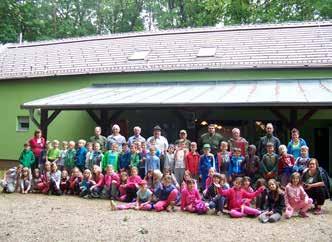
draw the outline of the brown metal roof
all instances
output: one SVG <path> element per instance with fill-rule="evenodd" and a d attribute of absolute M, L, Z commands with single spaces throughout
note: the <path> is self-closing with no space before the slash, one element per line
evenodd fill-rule
<path fill-rule="evenodd" d="M 325 22 L 310 22 L 289 24 L 257 25 L 236 26 L 216 28 L 212 27 L 192 29 L 186 29 L 151 32 L 117 34 L 40 42 L 36 42 L 19 45 L 8 44 L 0 52 L 0 79 L 9 79 L 64 75 L 74 75 L 100 73 L 136 72 L 155 71 L 196 70 L 248 69 L 285 68 L 332 67 L 332 21 Z M 201 48 L 216 48 L 215 55 L 205 57 L 197 56 Z M 144 60 L 129 60 L 136 51 L 149 51 Z"/>

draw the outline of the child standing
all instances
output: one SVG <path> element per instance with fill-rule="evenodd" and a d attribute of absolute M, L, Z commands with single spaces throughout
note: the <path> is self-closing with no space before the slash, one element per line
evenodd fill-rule
<path fill-rule="evenodd" d="M 185 160 L 185 164 L 186 170 L 187 170 L 191 173 L 192 177 L 196 180 L 198 180 L 199 176 L 199 172 L 198 171 L 200 156 L 198 152 L 197 151 L 197 143 L 195 142 L 191 142 L 190 146 L 190 150 L 186 155 Z"/>
<path fill-rule="evenodd" d="M 130 166 L 130 151 L 128 149 L 128 144 L 126 143 L 125 142 L 122 146 L 122 151 L 118 154 L 118 158 L 119 170 L 122 171 L 127 171 L 128 173 Z"/>
<path fill-rule="evenodd" d="M 260 211 L 258 210 L 245 205 L 245 199 L 252 199 L 254 198 L 261 193 L 264 189 L 263 187 L 260 188 L 256 191 L 252 193 L 249 193 L 245 191 L 245 190 L 241 188 L 242 184 L 242 178 L 240 177 L 236 177 L 233 183 L 233 187 L 227 190 L 223 190 L 220 188 L 219 190 L 219 194 L 228 198 L 228 206 L 230 210 L 230 216 L 234 218 L 240 218 L 249 215 L 253 216 L 257 216 L 260 215 Z"/>
<path fill-rule="evenodd" d="M 137 151 L 135 143 L 134 145 L 133 143 L 130 147 L 130 168 L 136 167 L 138 170 L 138 168 L 140 161 L 140 157 Z"/>
<path fill-rule="evenodd" d="M 289 218 L 293 215 L 294 211 L 299 211 L 299 215 L 302 217 L 308 217 L 307 213 L 306 213 L 311 207 L 313 202 L 311 198 L 309 198 L 307 194 L 304 190 L 301 184 L 300 174 L 296 172 L 291 175 L 290 182 L 286 187 L 285 192 L 285 203 L 286 207 L 285 218 Z"/>
<path fill-rule="evenodd" d="M 30 191 L 31 187 L 31 177 L 29 168 L 25 167 L 22 170 L 22 174 L 21 174 L 19 182 L 20 184 L 20 190 L 22 194 L 26 194 Z"/>
<path fill-rule="evenodd" d="M 175 146 L 172 144 L 170 144 L 166 152 L 165 157 L 164 168 L 171 169 L 173 174 L 174 172 L 174 158 Z"/>
<path fill-rule="evenodd" d="M 229 177 L 233 180 L 237 177 L 243 176 L 244 172 L 243 171 L 243 166 L 244 158 L 245 157 L 241 156 L 241 149 L 239 148 L 233 148 L 233 152 L 231 157 L 230 160 L 229 169 L 228 173 Z"/>
<path fill-rule="evenodd" d="M 82 172 L 83 172 L 85 168 L 85 164 L 87 152 L 87 150 L 85 146 L 86 145 L 86 141 L 82 139 L 78 141 L 78 146 L 75 157 L 76 165 L 80 170 Z"/>
<path fill-rule="evenodd" d="M 89 142 L 86 145 L 87 150 L 85 162 L 85 169 L 90 169 L 88 170 L 92 169 L 93 165 L 94 165 L 92 160 L 93 158 L 93 152 L 94 146 L 93 148 L 93 143 Z"/>
<path fill-rule="evenodd" d="M 296 157 L 295 163 L 293 169 L 294 172 L 299 172 L 302 176 L 303 171 L 308 167 L 308 164 L 310 160 L 309 155 L 309 148 L 306 146 L 302 146 L 300 151 L 301 153 L 301 154 L 297 159 Z"/>
<path fill-rule="evenodd" d="M 278 174 L 280 178 L 281 182 L 281 186 L 285 187 L 289 181 L 289 179 L 293 171 L 293 167 L 295 163 L 294 157 L 292 155 L 288 154 L 287 153 L 287 147 L 284 145 L 280 145 L 279 148 L 279 152 L 280 156 L 278 160 Z"/>
<path fill-rule="evenodd" d="M 150 151 L 147 155 L 145 161 L 145 171 L 146 175 L 149 170 L 152 170 L 150 171 L 156 170 L 160 170 L 160 160 L 158 156 L 156 156 L 155 151 L 155 147 L 150 147 Z"/>
<path fill-rule="evenodd" d="M 62 149 L 60 151 L 60 158 L 56 161 L 58 168 L 62 171 L 64 168 L 64 163 L 66 155 L 68 148 L 68 142 L 66 141 L 62 141 Z"/>
<path fill-rule="evenodd" d="M 268 187 L 269 189 L 267 195 L 268 199 L 267 200 L 267 211 L 263 212 L 259 217 L 259 219 L 262 223 L 271 222 L 271 223 L 279 221 L 281 218 L 283 210 L 285 206 L 284 201 L 284 195 L 282 191 L 279 186 L 278 182 L 274 179 L 270 179 L 268 182 Z"/>
<path fill-rule="evenodd" d="M 102 170 L 105 170 L 108 165 L 112 165 L 114 171 L 118 172 L 118 157 L 119 159 L 118 145 L 115 143 L 113 143 L 111 147 L 111 150 L 107 151 L 104 155 L 102 161 Z"/>
<path fill-rule="evenodd" d="M 199 165 L 199 173 L 201 181 L 201 189 L 204 190 L 206 189 L 206 182 L 210 168 L 215 168 L 215 159 L 213 155 L 213 154 L 210 153 L 210 145 L 208 144 L 204 144 L 203 149 L 203 155 L 201 155 Z"/>
<path fill-rule="evenodd" d="M 52 148 L 51 142 L 47 141 L 45 146 L 41 152 L 39 157 L 38 158 L 38 165 L 40 170 L 43 171 L 44 171 L 44 168 L 45 164 L 48 160 L 47 161 L 47 156 L 48 150 Z"/>
<path fill-rule="evenodd" d="M 145 162 L 148 152 L 146 148 L 146 144 L 145 142 L 141 142 L 141 144 L 139 152 L 140 159 L 139 168 L 139 174 L 142 179 L 144 178 L 146 173 L 145 166 Z"/>
<path fill-rule="evenodd" d="M 57 140 L 53 140 L 52 143 L 52 148 L 50 148 L 47 152 L 47 160 L 51 162 L 57 162 L 57 161 L 60 157 L 59 141 Z"/>
<path fill-rule="evenodd" d="M 220 145 L 220 152 L 217 153 L 218 170 L 219 168 L 220 173 L 226 174 L 227 175 L 229 168 L 230 158 L 231 154 L 228 150 L 228 143 L 224 141 L 222 141 Z"/>
<path fill-rule="evenodd" d="M 162 180 L 162 184 L 155 192 L 155 196 L 157 197 L 157 201 L 154 205 L 155 210 L 158 212 L 162 211 L 166 209 L 168 212 L 173 211 L 174 207 L 177 197 L 178 192 L 176 188 L 172 183 L 172 179 L 171 176 L 167 175 L 165 176 L 164 176 Z"/>
<path fill-rule="evenodd" d="M 76 157 L 75 143 L 74 141 L 70 141 L 69 143 L 69 147 L 64 158 L 64 169 L 65 169 L 70 173 L 72 172 L 70 171 L 74 168 L 75 164 L 75 155 Z"/>
<path fill-rule="evenodd" d="M 93 170 L 93 166 L 95 165 L 100 166 L 104 156 L 101 150 L 101 146 L 100 143 L 95 143 L 94 145 L 94 149 L 92 153 L 91 167 L 89 169 L 90 171 Z"/>
<path fill-rule="evenodd" d="M 278 166 L 278 156 L 275 152 L 274 154 L 274 144 L 269 142 L 266 146 L 267 152 L 267 153 L 263 155 L 263 158 L 262 158 L 260 167 L 261 171 L 262 174 L 265 179 L 270 179 L 274 178 L 275 179 L 277 178 Z"/>
<path fill-rule="evenodd" d="M 26 168 L 31 169 L 31 167 L 35 161 L 35 157 L 33 152 L 31 151 L 29 143 L 25 143 L 24 145 L 24 149 L 21 154 L 19 158 L 19 160 L 20 164 L 24 167 L 28 167 Z"/>
<path fill-rule="evenodd" d="M 248 149 L 248 155 L 246 155 L 243 165 L 244 172 L 246 176 L 250 177 L 253 183 L 259 178 L 259 174 L 260 162 L 259 158 L 256 154 L 256 150 L 257 150 L 255 145 L 250 145 Z"/>
<path fill-rule="evenodd" d="M 174 173 L 178 183 L 181 183 L 183 180 L 183 178 L 185 170 L 185 158 L 187 151 L 187 150 L 185 147 L 185 141 L 182 139 L 181 139 L 178 144 L 178 146 L 176 150 L 175 149 L 174 160 Z"/>
<path fill-rule="evenodd" d="M 195 186 L 195 182 L 192 178 L 187 183 L 187 188 L 182 190 L 181 195 L 181 210 L 184 211 L 188 211 L 193 213 L 195 212 L 201 214 L 206 213 L 208 209 L 201 199 L 199 192 Z"/>

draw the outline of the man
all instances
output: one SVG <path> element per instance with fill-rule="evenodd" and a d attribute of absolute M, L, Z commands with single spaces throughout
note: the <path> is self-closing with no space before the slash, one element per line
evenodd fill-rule
<path fill-rule="evenodd" d="M 241 137 L 240 133 L 240 129 L 236 128 L 233 128 L 232 131 L 232 138 L 230 138 L 228 142 L 229 144 L 230 149 L 232 152 L 234 148 L 240 148 L 241 150 L 241 154 L 244 158 L 247 155 L 248 151 L 248 142 L 245 138 Z"/>
<path fill-rule="evenodd" d="M 116 143 L 118 146 L 118 151 L 121 152 L 122 150 L 122 145 L 127 142 L 126 141 L 125 137 L 120 134 L 120 129 L 119 125 L 115 124 L 112 128 L 112 134 L 107 137 L 107 142 L 106 147 L 109 151 L 111 148 L 113 143 Z"/>
<path fill-rule="evenodd" d="M 141 133 L 141 128 L 139 126 L 135 126 L 133 129 L 134 135 L 132 136 L 128 139 L 128 144 L 130 148 L 130 145 L 136 142 L 136 141 L 140 142 L 144 142 L 146 141 L 145 138 L 140 135 Z"/>
<path fill-rule="evenodd" d="M 101 131 L 101 127 L 95 127 L 95 131 L 94 129 L 95 135 L 91 137 L 90 136 L 90 141 L 93 143 L 99 143 L 100 145 L 101 150 L 104 150 L 105 148 L 105 144 L 106 146 L 107 141 L 106 137 L 101 135 L 102 129 Z"/>
<path fill-rule="evenodd" d="M 176 145 L 178 145 L 180 140 L 183 140 L 186 148 L 189 150 L 191 143 L 191 141 L 187 139 L 187 134 L 186 130 L 180 130 L 179 135 L 179 140 L 178 138 L 175 142 Z"/>
<path fill-rule="evenodd" d="M 215 128 L 215 124 L 209 124 L 208 128 L 208 132 L 203 134 L 200 138 L 200 143 L 201 147 L 205 145 L 205 144 L 209 144 L 210 145 L 211 153 L 215 155 L 216 156 L 218 149 L 220 144 L 223 139 L 222 135 L 218 133 L 216 133 Z"/>
<path fill-rule="evenodd" d="M 270 123 L 269 122 L 266 126 L 266 135 L 260 138 L 260 139 L 258 147 L 258 153 L 261 159 L 263 156 L 263 155 L 267 153 L 267 151 L 266 147 L 267 143 L 272 143 L 274 146 L 274 150 L 277 151 L 280 145 L 280 141 L 277 137 L 273 136 L 274 129 L 272 124 Z"/>

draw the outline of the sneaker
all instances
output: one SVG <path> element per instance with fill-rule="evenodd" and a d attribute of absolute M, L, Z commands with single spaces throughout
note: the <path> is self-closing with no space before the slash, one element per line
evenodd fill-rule
<path fill-rule="evenodd" d="M 305 218 L 309 217 L 307 213 L 305 212 L 300 211 L 299 214 L 301 217 Z"/>
<path fill-rule="evenodd" d="M 314 211 L 315 216 L 316 215 L 318 215 L 322 214 L 322 212 L 321 208 L 316 208 Z"/>
<path fill-rule="evenodd" d="M 110 200 L 110 206 L 112 211 L 115 211 L 116 209 L 116 202 L 115 204 L 114 200 Z"/>

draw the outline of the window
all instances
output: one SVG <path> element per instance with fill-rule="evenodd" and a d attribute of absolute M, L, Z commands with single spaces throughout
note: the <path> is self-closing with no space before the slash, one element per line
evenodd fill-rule
<path fill-rule="evenodd" d="M 29 116 L 18 116 L 17 119 L 17 131 L 28 131 L 29 129 Z"/>
<path fill-rule="evenodd" d="M 149 53 L 149 51 L 137 51 L 133 53 L 129 58 L 129 60 L 144 60 Z"/>
<path fill-rule="evenodd" d="M 197 56 L 198 57 L 211 57 L 215 56 L 216 52 L 216 48 L 212 47 L 207 48 L 203 47 L 205 48 L 200 48 L 198 53 Z"/>

